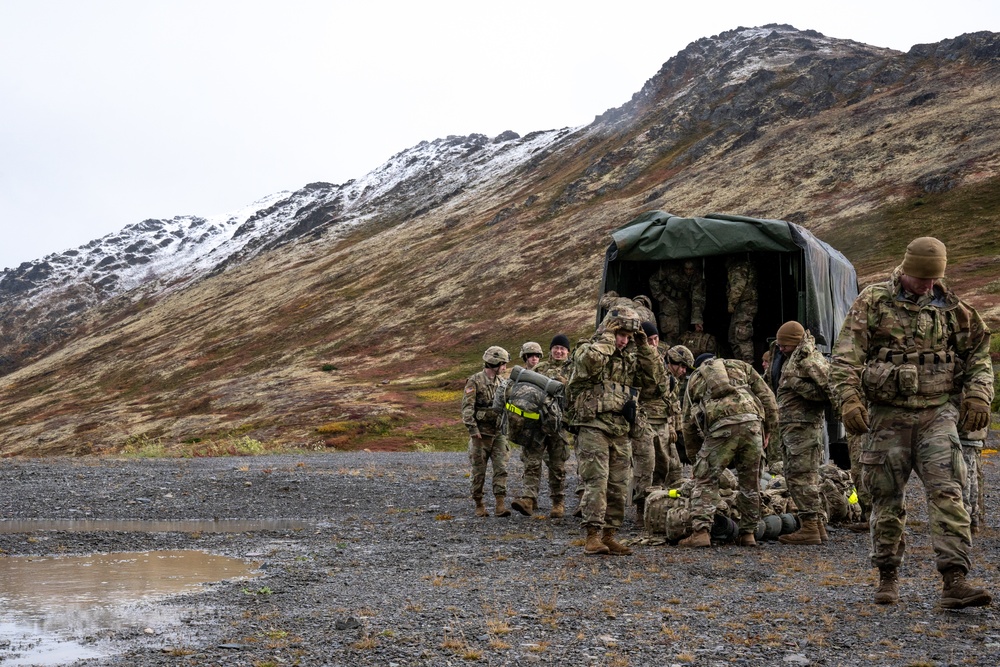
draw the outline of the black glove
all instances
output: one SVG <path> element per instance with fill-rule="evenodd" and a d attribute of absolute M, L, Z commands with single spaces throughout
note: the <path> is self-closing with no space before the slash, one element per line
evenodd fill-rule
<path fill-rule="evenodd" d="M 634 399 L 631 399 L 626 402 L 622 408 L 621 413 L 622 415 L 629 424 L 634 424 L 637 416 L 637 405 Z"/>

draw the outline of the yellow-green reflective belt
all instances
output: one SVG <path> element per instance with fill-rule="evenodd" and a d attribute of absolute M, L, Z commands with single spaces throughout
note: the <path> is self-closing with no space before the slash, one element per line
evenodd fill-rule
<path fill-rule="evenodd" d="M 506 402 L 506 409 L 509 411 L 514 413 L 527 419 L 537 420 L 540 419 L 540 413 L 526 412 L 522 410 L 516 406 Z"/>

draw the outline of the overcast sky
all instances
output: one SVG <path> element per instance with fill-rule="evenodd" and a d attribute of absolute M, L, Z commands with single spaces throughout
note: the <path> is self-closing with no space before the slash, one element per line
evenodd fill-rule
<path fill-rule="evenodd" d="M 341 183 L 373 170 L 392 155 L 419 142 L 449 135 L 518 133 L 588 124 L 598 114 L 625 103 L 665 62 L 692 41 L 741 26 L 781 23 L 897 50 L 980 30 L 1000 31 L 1000 4 L 994 0 L 814 3 L 803 0 L 784 2 L 615 2 L 520 0 L 490 3 L 436 0 L 0 0 L 0 269 L 77 246 L 141 220 L 188 214 L 213 215 L 238 209 L 267 195 L 318 181 Z"/>

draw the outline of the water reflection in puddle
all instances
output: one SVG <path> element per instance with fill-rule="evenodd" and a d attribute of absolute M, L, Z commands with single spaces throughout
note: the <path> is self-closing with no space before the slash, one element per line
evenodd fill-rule
<path fill-rule="evenodd" d="M 156 597 L 196 590 L 203 583 L 253 576 L 257 564 L 197 551 L 178 550 L 65 557 L 0 557 L 0 661 L 5 665 L 57 665 L 84 658 L 105 655 L 95 647 L 75 641 L 108 630 L 127 628 L 162 628 L 179 624 L 179 611 L 142 603 Z"/>

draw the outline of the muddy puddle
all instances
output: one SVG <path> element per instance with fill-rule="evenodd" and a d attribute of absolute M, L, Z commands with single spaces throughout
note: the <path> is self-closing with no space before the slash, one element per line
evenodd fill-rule
<path fill-rule="evenodd" d="M 79 659 L 111 655 L 97 638 L 114 631 L 164 633 L 178 626 L 183 615 L 191 615 L 193 608 L 165 608 L 152 603 L 158 598 L 179 593 L 194 592 L 205 583 L 255 576 L 257 564 L 199 551 L 176 550 L 75 556 L 0 557 L 0 664 L 6 665 L 63 665 Z"/>

